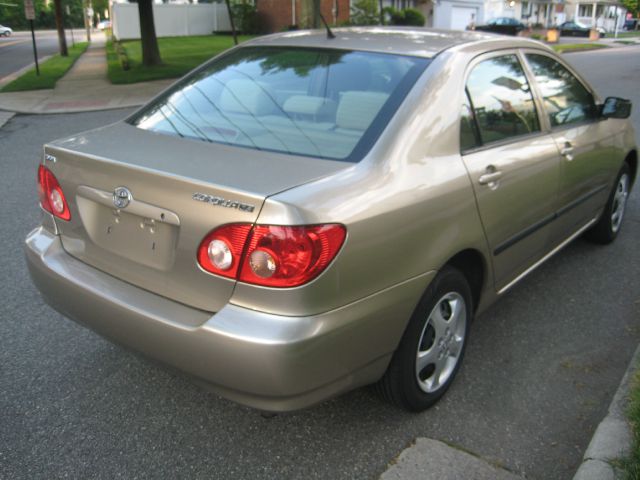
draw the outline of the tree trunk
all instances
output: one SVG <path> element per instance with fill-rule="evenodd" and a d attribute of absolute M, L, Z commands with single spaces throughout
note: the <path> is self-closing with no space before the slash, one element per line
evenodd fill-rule
<path fill-rule="evenodd" d="M 68 51 L 66 41 L 62 8 L 62 0 L 54 0 L 55 11 L 55 15 L 56 25 L 58 36 L 60 56 L 68 56 Z"/>
<path fill-rule="evenodd" d="M 321 23 L 320 17 L 321 9 L 321 0 L 313 0 L 312 7 L 313 16 L 312 21 L 313 28 L 319 28 Z"/>
<path fill-rule="evenodd" d="M 384 25 L 384 21 L 383 4 L 383 0 L 379 0 L 379 8 L 380 24 L 383 25 Z"/>
<path fill-rule="evenodd" d="M 140 24 L 143 65 L 148 66 L 153 66 L 160 65 L 162 62 L 158 46 L 153 15 L 153 5 L 152 0 L 138 0 L 138 7 Z"/>
<path fill-rule="evenodd" d="M 236 31 L 235 24 L 230 4 L 230 0 L 226 0 L 226 5 L 232 31 L 235 46 L 236 45 L 238 45 L 237 33 Z"/>

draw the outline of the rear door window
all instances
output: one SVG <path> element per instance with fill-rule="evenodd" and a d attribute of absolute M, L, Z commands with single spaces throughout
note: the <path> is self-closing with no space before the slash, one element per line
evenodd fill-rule
<path fill-rule="evenodd" d="M 490 58 L 479 63 L 472 69 L 467 81 L 467 89 L 473 108 L 473 113 L 478 127 L 480 140 L 483 145 L 494 142 L 498 142 L 540 131 L 540 126 L 531 90 L 519 60 L 515 54 L 510 54 Z M 463 115 L 462 122 L 467 122 L 470 117 Z"/>

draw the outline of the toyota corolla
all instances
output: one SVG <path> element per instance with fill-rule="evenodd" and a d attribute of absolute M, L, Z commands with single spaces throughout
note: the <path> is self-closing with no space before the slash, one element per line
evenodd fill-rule
<path fill-rule="evenodd" d="M 418 412 L 441 398 L 460 368 L 473 319 L 549 257 L 581 234 L 599 243 L 611 243 L 621 230 L 627 197 L 637 173 L 638 158 L 628 100 L 612 97 L 603 100 L 572 67 L 541 43 L 477 33 L 395 28 L 350 29 L 292 32 L 254 39 L 205 63 L 124 121 L 46 144 L 37 174 L 43 221 L 26 239 L 26 256 L 33 280 L 47 302 L 61 313 L 100 334 L 195 376 L 225 397 L 261 410 L 282 411 L 302 408 L 357 387 L 375 383 L 383 396 L 401 407 Z"/>

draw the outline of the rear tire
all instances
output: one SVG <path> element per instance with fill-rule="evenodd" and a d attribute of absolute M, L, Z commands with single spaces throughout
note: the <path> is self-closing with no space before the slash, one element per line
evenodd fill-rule
<path fill-rule="evenodd" d="M 612 191 L 602 214 L 595 226 L 586 233 L 585 237 L 592 242 L 602 244 L 608 244 L 614 241 L 620 231 L 625 211 L 631 183 L 631 177 L 629 165 L 625 162 L 617 177 Z"/>
<path fill-rule="evenodd" d="M 377 390 L 383 398 L 399 407 L 410 411 L 417 412 L 427 409 L 440 399 L 452 383 L 461 365 L 466 345 L 473 313 L 472 297 L 470 287 L 465 277 L 459 270 L 447 266 L 440 271 L 423 295 L 410 320 L 405 332 L 384 376 L 376 385 Z"/>

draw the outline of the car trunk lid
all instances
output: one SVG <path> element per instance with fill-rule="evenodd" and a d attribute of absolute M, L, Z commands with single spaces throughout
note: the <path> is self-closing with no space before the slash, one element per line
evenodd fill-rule
<path fill-rule="evenodd" d="M 233 292 L 235 281 L 206 273 L 198 266 L 196 254 L 199 244 L 208 232 L 224 224 L 255 222 L 265 197 L 348 167 L 347 163 L 315 159 L 202 142 L 148 132 L 123 122 L 45 145 L 45 165 L 56 175 L 71 209 L 71 221 L 56 220 L 64 248 L 71 255 L 111 275 L 142 288 L 193 307 L 215 312 L 225 305 Z"/>

